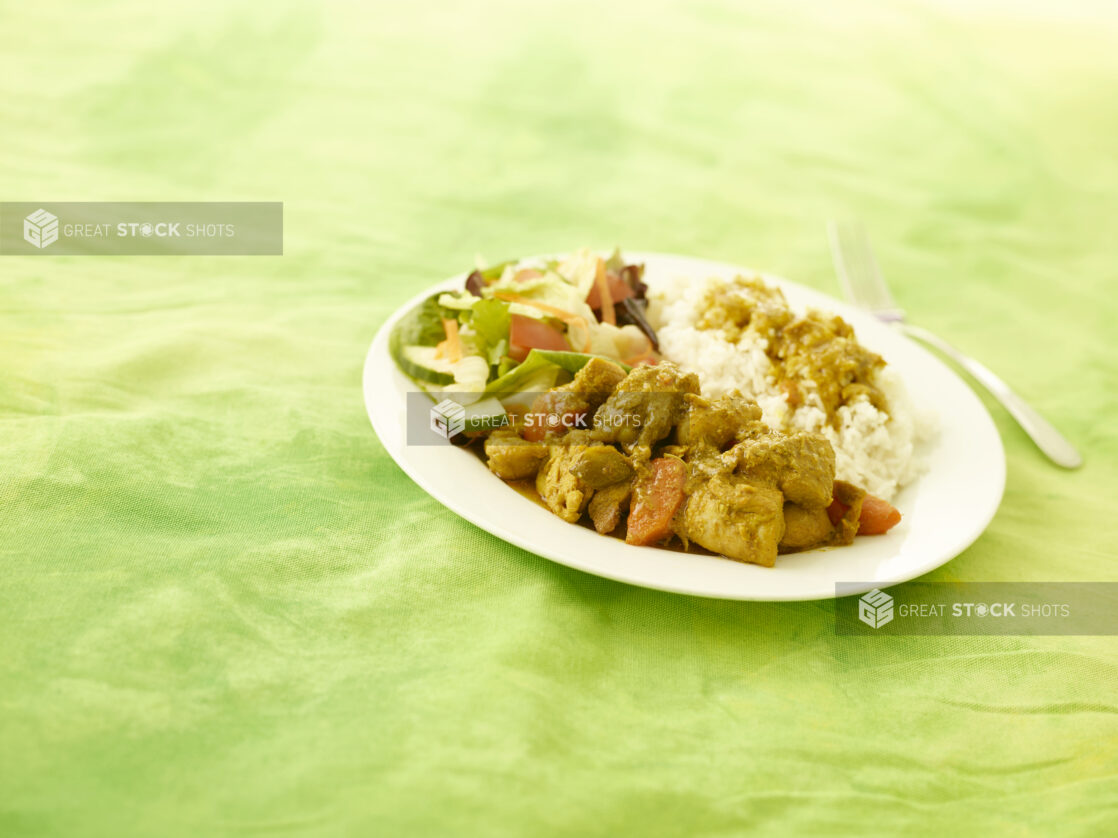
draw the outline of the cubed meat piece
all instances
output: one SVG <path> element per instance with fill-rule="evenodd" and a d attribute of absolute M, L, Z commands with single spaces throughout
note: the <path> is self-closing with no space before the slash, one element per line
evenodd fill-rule
<path fill-rule="evenodd" d="M 618 364 L 602 358 L 592 358 L 575 374 L 572 381 L 558 389 L 570 391 L 582 397 L 593 410 L 603 403 L 626 376 L 625 370 Z"/>
<path fill-rule="evenodd" d="M 617 449 L 610 445 L 593 445 L 586 448 L 572 467 L 573 472 L 588 485 L 595 489 L 601 489 L 623 481 L 628 482 L 633 474 L 633 467 L 629 459 Z"/>
<path fill-rule="evenodd" d="M 784 535 L 779 544 L 779 552 L 786 553 L 810 549 L 830 543 L 835 529 L 825 507 L 804 507 L 794 503 L 786 502 L 783 509 L 785 528 Z"/>
<path fill-rule="evenodd" d="M 768 485 L 780 490 L 788 501 L 807 507 L 827 507 L 831 502 L 835 471 L 835 455 L 830 442 L 820 434 L 801 432 L 786 434 L 773 431 L 769 433 L 746 439 L 736 445 L 724 456 L 735 463 L 735 471 L 760 485 Z"/>
<path fill-rule="evenodd" d="M 588 507 L 588 513 L 597 531 L 601 534 L 608 534 L 612 532 L 619 526 L 622 515 L 629 502 L 631 491 L 630 482 L 624 481 L 596 491 L 591 498 Z"/>
<path fill-rule="evenodd" d="M 859 531 L 862 508 L 867 494 L 864 489 L 844 481 L 836 480 L 833 485 L 833 500 L 827 511 L 834 528 L 834 543 L 841 545 L 850 545 Z"/>
<path fill-rule="evenodd" d="M 747 430 L 761 419 L 762 411 L 757 404 L 738 395 L 725 395 L 711 402 L 699 396 L 685 396 L 687 409 L 677 428 L 677 441 L 683 445 L 707 444 L 721 450 L 745 436 Z"/>
<path fill-rule="evenodd" d="M 529 411 L 524 415 L 521 433 L 525 439 L 532 441 L 540 441 L 548 437 L 560 436 L 575 428 L 588 429 L 591 410 L 588 402 L 580 393 L 556 388 L 539 394 L 534 400 Z"/>
<path fill-rule="evenodd" d="M 587 446 L 583 445 L 553 445 L 537 474 L 536 487 L 541 498 L 551 511 L 567 522 L 574 523 L 580 518 L 590 499 L 594 490 L 573 473 L 572 468 Z"/>
<path fill-rule="evenodd" d="M 500 478 L 507 480 L 527 479 L 535 477 L 541 464 L 548 456 L 548 447 L 543 444 L 527 441 L 518 436 L 511 428 L 501 428 L 491 433 L 485 442 L 484 447 L 489 469 Z"/>
<path fill-rule="evenodd" d="M 600 441 L 620 443 L 627 452 L 639 447 L 650 449 L 653 444 L 667 436 L 686 413 L 685 394 L 699 395 L 699 383 L 696 374 L 682 372 L 673 364 L 665 362 L 654 366 L 640 366 L 631 371 L 593 416 L 594 438 Z"/>
<path fill-rule="evenodd" d="M 772 567 L 775 563 L 779 544 L 784 534 L 783 498 L 778 490 L 753 484 L 738 475 L 718 475 L 699 485 L 688 499 L 683 516 L 683 535 L 701 546 L 735 560 Z"/>

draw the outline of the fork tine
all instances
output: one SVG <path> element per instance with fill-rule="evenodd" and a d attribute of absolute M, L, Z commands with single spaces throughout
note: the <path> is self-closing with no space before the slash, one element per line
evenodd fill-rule
<path fill-rule="evenodd" d="M 843 246 L 843 232 L 841 226 L 835 220 L 828 220 L 827 225 L 828 238 L 830 245 L 833 265 L 844 293 L 848 299 L 854 299 L 855 295 L 848 273 L 849 269 L 848 258 Z"/>
<path fill-rule="evenodd" d="M 867 272 L 863 239 L 856 225 L 831 221 L 828 225 L 833 259 L 840 282 L 847 297 L 853 300 L 862 301 L 867 298 L 866 289 Z"/>
<path fill-rule="evenodd" d="M 875 257 L 867 235 L 863 227 L 857 224 L 854 228 L 853 239 L 858 249 L 861 260 L 861 269 L 867 281 L 872 280 L 875 288 L 883 287 L 884 279 Z"/>
<path fill-rule="evenodd" d="M 864 228 L 853 222 L 842 224 L 830 220 L 827 226 L 836 272 L 847 298 L 876 313 L 881 319 L 898 320 L 903 318 L 903 312 L 893 300 L 874 255 Z"/>

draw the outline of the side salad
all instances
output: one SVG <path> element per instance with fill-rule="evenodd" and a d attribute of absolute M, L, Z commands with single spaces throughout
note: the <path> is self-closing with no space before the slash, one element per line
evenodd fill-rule
<path fill-rule="evenodd" d="M 449 392 L 501 398 L 520 392 L 547 390 L 565 373 L 574 374 L 592 357 L 604 357 L 628 367 L 659 362 L 657 337 L 645 318 L 646 299 L 642 265 L 627 263 L 617 250 L 607 260 L 583 248 L 563 259 L 512 261 L 472 271 L 461 290 L 433 294 L 401 319 L 389 337 L 390 352 L 399 368 L 430 394 Z"/>

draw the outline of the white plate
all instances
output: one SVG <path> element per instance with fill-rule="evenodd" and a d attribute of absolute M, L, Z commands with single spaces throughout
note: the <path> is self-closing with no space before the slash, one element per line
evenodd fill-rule
<path fill-rule="evenodd" d="M 433 291 L 462 288 L 465 274 L 431 287 L 402 306 L 378 331 L 367 354 L 363 379 L 365 403 L 372 425 L 389 454 L 418 485 L 454 512 L 497 537 L 559 563 L 603 577 L 667 591 L 738 600 L 809 600 L 835 597 L 835 583 L 862 583 L 855 592 L 897 584 L 933 570 L 962 552 L 983 532 L 998 508 L 1004 488 L 1005 462 L 1000 436 L 984 406 L 961 379 L 933 355 L 866 313 L 811 289 L 762 273 L 764 278 L 780 287 L 796 310 L 810 306 L 838 313 L 854 326 L 860 342 L 883 356 L 902 377 L 917 408 L 932 407 L 939 416 L 940 430 L 928 453 L 928 471 L 893 500 L 903 514 L 903 522 L 886 535 L 858 538 L 853 545 L 781 556 L 773 569 L 718 558 L 626 544 L 621 540 L 564 522 L 496 478 L 473 453 L 448 446 L 405 445 L 405 394 L 417 386 L 398 371 L 388 353 L 388 334 L 399 318 Z M 682 276 L 697 279 L 713 276 L 758 275 L 755 271 L 699 259 L 651 253 L 626 253 L 626 257 L 645 264 L 647 278 Z"/>

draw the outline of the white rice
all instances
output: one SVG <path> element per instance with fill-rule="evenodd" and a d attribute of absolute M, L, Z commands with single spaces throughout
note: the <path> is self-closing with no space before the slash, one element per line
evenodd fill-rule
<path fill-rule="evenodd" d="M 724 281 L 715 279 L 700 282 L 680 279 L 649 287 L 649 319 L 658 334 L 662 356 L 699 375 L 704 396 L 715 397 L 737 391 L 761 405 L 765 423 L 779 430 L 815 431 L 828 438 L 836 452 L 836 476 L 888 501 L 893 498 L 898 490 L 914 480 L 925 468 L 919 452 L 935 432 L 936 418 L 915 412 L 901 380 L 888 366 L 879 372 L 875 383 L 886 397 L 889 413 L 881 411 L 865 400 L 838 408 L 839 429 L 835 429 L 828 421 L 818 394 L 804 389 L 802 404 L 791 411 L 784 392 L 775 384 L 771 363 L 765 351 L 767 342 L 747 329 L 737 343 L 730 342 L 720 331 L 696 328 L 708 291 Z"/>

